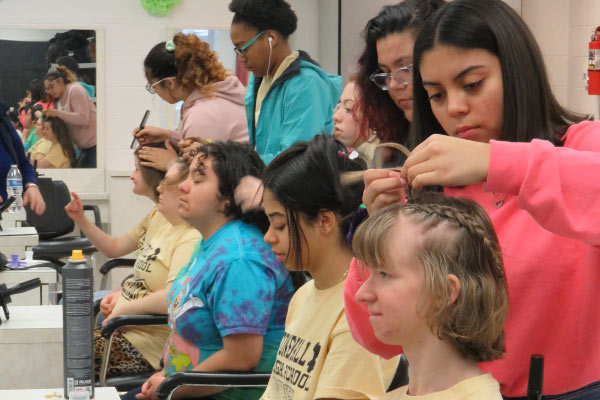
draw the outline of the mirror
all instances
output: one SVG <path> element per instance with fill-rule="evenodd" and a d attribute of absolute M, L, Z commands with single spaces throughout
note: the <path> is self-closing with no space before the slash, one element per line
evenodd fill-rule
<path fill-rule="evenodd" d="M 96 168 L 97 136 L 97 102 L 96 91 L 97 81 L 96 54 L 97 34 L 96 30 L 72 29 L 16 29 L 0 29 L 0 54 L 11 55 L 0 60 L 0 100 L 12 109 L 12 117 L 15 125 L 21 133 L 26 149 L 31 155 L 31 159 L 37 159 L 39 168 Z M 57 78 L 44 79 L 48 71 L 56 71 L 58 64 L 66 67 L 71 73 Z M 47 108 L 59 110 L 47 112 L 49 119 L 41 118 L 37 123 L 31 120 L 42 115 Z M 61 74 L 63 66 L 57 68 Z"/>

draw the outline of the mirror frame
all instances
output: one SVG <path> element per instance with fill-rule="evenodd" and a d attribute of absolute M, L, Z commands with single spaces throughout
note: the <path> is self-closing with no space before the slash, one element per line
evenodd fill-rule
<path fill-rule="evenodd" d="M 6 25 L 1 28 L 7 30 L 58 30 L 71 29 L 92 30 L 96 31 L 96 97 L 97 119 L 97 163 L 96 168 L 37 169 L 41 176 L 49 177 L 55 180 L 61 180 L 66 183 L 70 191 L 80 193 L 83 200 L 104 200 L 108 199 L 106 179 L 105 127 L 105 31 L 103 27 L 90 25 L 84 26 L 73 26 L 37 25 Z"/>

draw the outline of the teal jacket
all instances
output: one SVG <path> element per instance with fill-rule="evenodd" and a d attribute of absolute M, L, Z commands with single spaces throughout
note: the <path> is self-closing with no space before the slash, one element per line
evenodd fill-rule
<path fill-rule="evenodd" d="M 340 76 L 328 74 L 306 53 L 300 50 L 298 57 L 271 86 L 262 103 L 258 121 L 255 125 L 255 102 L 262 78 L 250 77 L 245 100 L 246 114 L 248 122 L 250 141 L 255 147 L 262 160 L 267 164 L 276 156 L 297 141 L 308 141 L 315 135 L 320 133 L 329 134 L 333 131 L 332 114 L 342 92 L 342 80 Z"/>

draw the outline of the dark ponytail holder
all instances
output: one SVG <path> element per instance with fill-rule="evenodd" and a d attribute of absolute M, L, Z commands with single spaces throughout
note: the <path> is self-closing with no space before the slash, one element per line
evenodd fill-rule
<path fill-rule="evenodd" d="M 347 240 L 350 245 L 352 245 L 353 238 L 356 230 L 360 225 L 363 222 L 369 217 L 367 209 L 362 207 L 357 208 L 352 215 L 350 225 L 347 236 Z"/>

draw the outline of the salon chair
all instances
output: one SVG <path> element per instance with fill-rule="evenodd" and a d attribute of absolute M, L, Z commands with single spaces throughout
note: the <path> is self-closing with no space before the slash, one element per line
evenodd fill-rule
<path fill-rule="evenodd" d="M 90 241 L 82 233 L 78 236 L 62 236 L 74 231 L 74 223 L 68 216 L 64 208 L 71 200 L 70 193 L 64 181 L 54 181 L 49 178 L 38 177 L 38 186 L 46 204 L 46 211 L 39 216 L 26 207 L 27 223 L 36 228 L 40 240 L 38 245 L 33 247 L 34 259 L 49 261 L 56 266 L 58 273 L 65 263 L 62 259 L 69 257 L 74 249 L 82 250 L 83 254 L 90 255 L 97 251 Z M 101 228 L 100 210 L 97 205 L 83 205 L 84 211 L 92 211 L 94 215 L 94 223 Z"/>
<path fill-rule="evenodd" d="M 150 373 L 111 377 L 107 377 L 107 369 L 113 335 L 118 329 L 135 326 L 160 325 L 168 324 L 168 315 L 153 315 L 126 315 L 113 318 L 104 325 L 101 330 L 101 335 L 106 341 L 98 382 L 100 386 L 114 386 L 119 391 L 128 391 L 142 385 L 154 372 Z M 188 375 L 192 375 L 193 385 L 206 385 L 200 383 L 207 379 L 211 386 L 220 386 L 225 382 L 229 382 L 231 377 L 235 378 L 226 386 L 253 387 L 265 387 L 269 379 L 270 373 L 222 373 L 206 374 L 192 372 L 194 373 L 177 373 L 169 377 L 167 385 L 181 386 L 187 379 Z M 295 291 L 311 278 L 303 272 L 291 272 Z M 115 263 L 107 266 L 113 259 L 103 266 L 100 271 L 105 276 L 111 269 L 119 265 L 115 258 Z M 94 312 L 98 314 L 100 301 L 94 303 Z"/>

